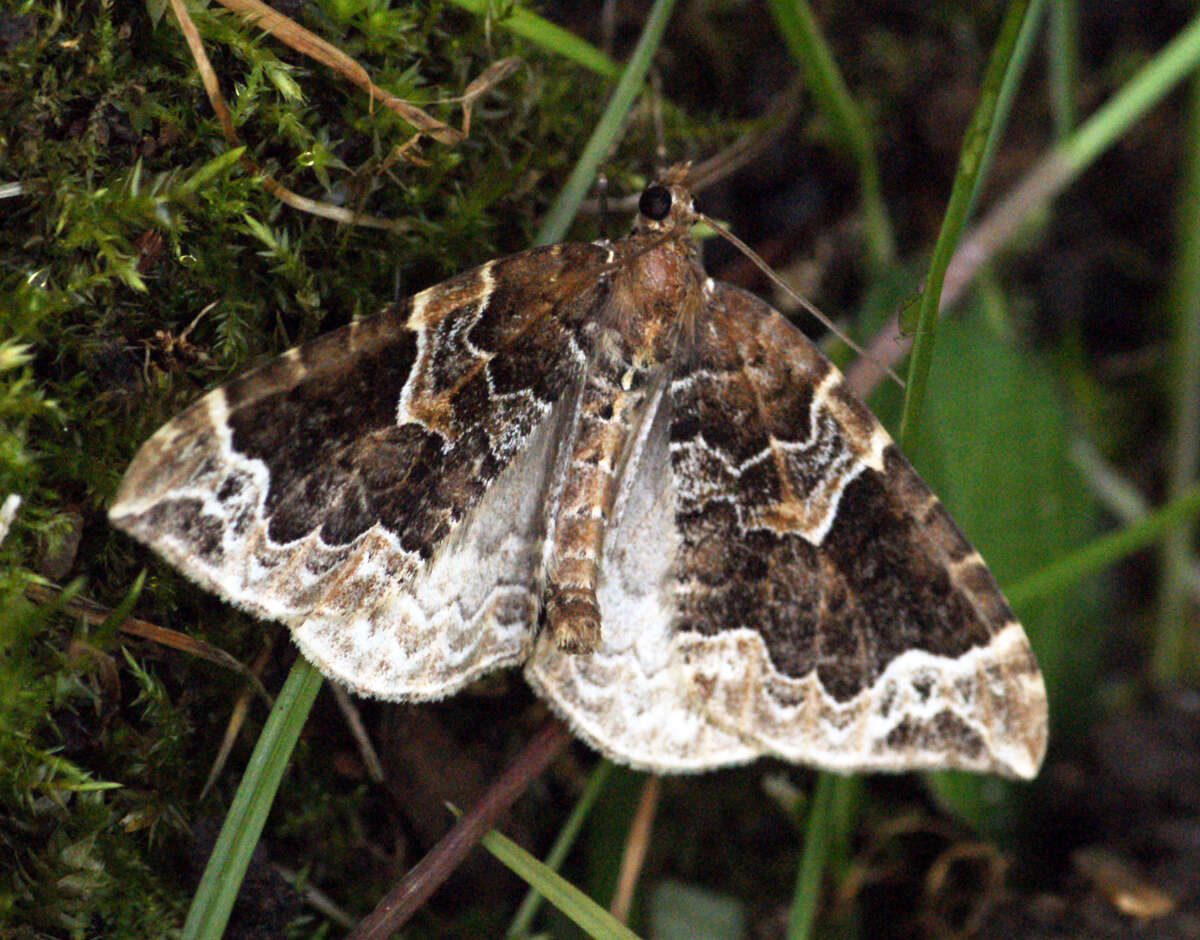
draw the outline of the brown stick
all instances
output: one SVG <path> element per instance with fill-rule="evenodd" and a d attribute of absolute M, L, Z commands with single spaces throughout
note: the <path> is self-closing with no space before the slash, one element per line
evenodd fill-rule
<path fill-rule="evenodd" d="M 552 719 L 529 741 L 515 760 L 494 782 L 482 799 L 458 821 L 445 837 L 411 869 L 349 936 L 347 940 L 385 940 L 413 915 L 461 863 L 487 831 L 491 829 L 499 818 L 570 742 L 570 733 L 562 722 Z"/>
<path fill-rule="evenodd" d="M 610 906 L 610 914 L 623 923 L 627 922 L 636 888 L 649 847 L 653 820 L 660 800 L 661 788 L 661 778 L 655 773 L 646 777 L 621 860 L 616 887 Z"/>

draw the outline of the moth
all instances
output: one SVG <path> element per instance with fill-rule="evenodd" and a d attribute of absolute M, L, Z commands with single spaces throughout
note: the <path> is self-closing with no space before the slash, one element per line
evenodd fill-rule
<path fill-rule="evenodd" d="M 1047 740 L 1047 707 L 1043 681 L 1026 637 L 981 558 L 832 364 L 783 316 L 749 293 L 706 277 L 688 233 L 697 214 L 682 165 L 643 191 L 633 231 L 624 239 L 536 248 L 485 264 L 290 351 L 203 397 L 144 443 L 123 478 L 110 519 L 200 584 L 255 615 L 287 624 L 302 653 L 326 675 L 363 695 L 404 702 L 442 698 L 491 670 L 520 663 L 535 690 L 593 747 L 619 762 L 658 772 L 699 771 L 770 755 L 839 772 L 955 767 L 1028 779 L 1038 771 Z"/>

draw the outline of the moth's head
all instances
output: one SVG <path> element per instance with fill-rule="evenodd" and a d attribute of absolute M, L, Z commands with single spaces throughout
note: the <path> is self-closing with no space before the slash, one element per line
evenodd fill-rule
<path fill-rule="evenodd" d="M 693 196 L 686 182 L 689 164 L 679 164 L 668 169 L 661 178 L 646 188 L 640 196 L 638 206 L 639 212 L 634 224 L 635 231 L 645 233 L 660 233 L 678 231 L 686 233 L 697 220 L 698 214 Z"/>

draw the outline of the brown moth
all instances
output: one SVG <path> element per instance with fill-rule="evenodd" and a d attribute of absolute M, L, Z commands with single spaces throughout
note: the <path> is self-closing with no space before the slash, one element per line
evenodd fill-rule
<path fill-rule="evenodd" d="M 688 234 L 696 215 L 682 166 L 645 190 L 632 234 L 616 242 L 556 244 L 493 261 L 295 349 L 202 398 L 145 442 L 122 481 L 110 519 L 202 585 L 256 615 L 286 623 L 304 655 L 328 676 L 365 695 L 407 701 L 443 698 L 489 670 L 521 663 L 531 684 L 585 741 L 617 761 L 660 772 L 699 771 L 768 754 L 836 771 L 962 768 L 1027 778 L 1037 773 L 1047 741 L 1047 708 L 1043 681 L 1024 633 L 980 557 L 831 363 L 787 320 L 754 296 L 706 277 Z"/>

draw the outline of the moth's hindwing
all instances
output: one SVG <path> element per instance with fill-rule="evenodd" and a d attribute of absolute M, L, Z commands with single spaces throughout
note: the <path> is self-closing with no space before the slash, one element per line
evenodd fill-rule
<path fill-rule="evenodd" d="M 839 771 L 956 767 L 1030 778 L 1040 763 L 1046 743 L 1046 692 L 1026 638 L 984 564 L 869 411 L 848 392 L 839 373 L 798 330 L 760 300 L 728 286 L 708 282 L 705 306 L 629 481 L 628 507 L 607 541 L 599 599 L 604 622 L 603 647 L 590 657 L 570 657 L 540 639 L 526 672 L 595 747 L 650 770 L 689 770 L 748 760 L 765 752 Z"/>
<path fill-rule="evenodd" d="M 109 514 L 115 524 L 147 544 L 199 583 L 257 615 L 285 622 L 313 664 L 361 693 L 400 700 L 445 696 L 488 669 L 522 660 L 529 652 L 539 601 L 544 502 L 564 396 L 577 384 L 588 350 L 592 306 L 603 302 L 605 250 L 587 245 L 561 245 L 498 260 L 425 291 L 400 306 L 317 339 L 214 391 L 158 431 L 138 452 Z"/>

